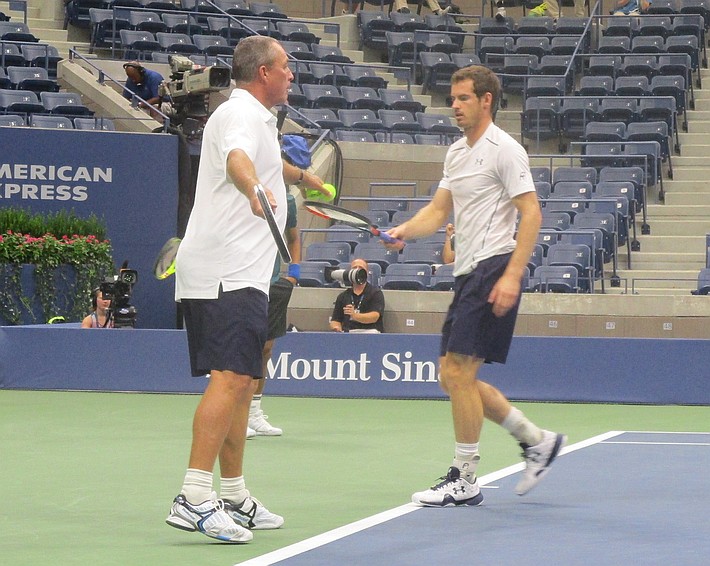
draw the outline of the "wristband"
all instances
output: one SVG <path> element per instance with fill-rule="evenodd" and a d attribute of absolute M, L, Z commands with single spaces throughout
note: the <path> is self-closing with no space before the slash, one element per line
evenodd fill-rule
<path fill-rule="evenodd" d="M 290 263 L 288 269 L 288 277 L 292 277 L 298 281 L 300 277 L 300 264 L 296 263 Z"/>
<path fill-rule="evenodd" d="M 299 178 L 294 184 L 295 186 L 299 186 L 302 182 L 304 177 L 304 170 L 302 169 L 300 169 L 300 174 Z"/>

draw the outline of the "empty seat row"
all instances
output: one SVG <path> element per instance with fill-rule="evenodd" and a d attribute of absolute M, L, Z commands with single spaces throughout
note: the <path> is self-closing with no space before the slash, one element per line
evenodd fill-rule
<path fill-rule="evenodd" d="M 6 69 L 0 66 L 0 89 L 30 90 L 36 93 L 47 91 L 48 92 L 56 92 L 60 89 L 57 81 L 49 78 L 48 72 L 45 68 L 39 67 L 27 67 L 9 66 Z"/>
<path fill-rule="evenodd" d="M 0 127 L 21 127 L 25 126 L 58 129 L 96 130 L 107 131 L 115 131 L 115 126 L 112 120 L 107 118 L 81 117 L 76 117 L 72 118 L 65 116 L 61 116 L 38 114 L 32 114 L 26 120 L 24 116 L 16 114 L 0 114 Z"/>
<path fill-rule="evenodd" d="M 327 108 L 303 109 L 299 111 L 290 111 L 289 116 L 299 124 L 312 128 L 314 124 L 323 129 L 337 130 L 342 129 L 373 131 L 397 131 L 413 133 L 429 133 L 449 135 L 459 135 L 460 131 L 458 127 L 452 124 L 450 118 L 446 115 L 417 112 L 413 115 L 406 110 L 393 110 L 381 109 L 376 112 L 369 109 L 337 109 L 337 117 L 333 110 Z"/>
<path fill-rule="evenodd" d="M 390 15 L 381 11 L 359 11 L 358 16 L 358 24 L 360 32 L 360 51 L 365 47 L 387 52 L 387 41 L 386 34 L 390 32 L 439 31 L 448 32 L 453 43 L 462 45 L 464 38 L 463 29 L 457 25 L 453 17 L 448 15 L 442 16 L 431 14 L 421 18 L 414 14 L 403 15 L 393 11 Z M 399 19 L 400 25 L 394 22 Z"/>
<path fill-rule="evenodd" d="M 337 109 L 342 108 L 378 110 L 382 109 L 399 110 L 406 110 L 410 112 L 424 112 L 426 107 L 414 98 L 410 91 L 402 89 L 378 89 L 362 86 L 344 86 L 340 88 L 332 85 L 324 85 L 308 84 L 300 85 L 292 83 L 289 90 L 289 104 L 294 107 L 325 108 Z"/>
<path fill-rule="evenodd" d="M 57 74 L 57 64 L 62 59 L 59 55 L 58 51 L 55 46 L 39 43 L 24 43 L 20 44 L 4 42 L 0 41 L 0 67 L 20 66 L 41 67 L 46 69 L 50 78 L 56 78 Z"/>
<path fill-rule="evenodd" d="M 38 95 L 32 91 L 0 89 L 0 112 L 7 114 L 20 114 L 47 113 L 63 115 L 80 115 L 89 116 L 94 112 L 84 105 L 79 94 L 67 92 L 42 92 Z"/>

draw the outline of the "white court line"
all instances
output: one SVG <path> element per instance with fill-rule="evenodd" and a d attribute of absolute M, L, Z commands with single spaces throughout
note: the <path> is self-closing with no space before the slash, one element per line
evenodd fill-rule
<path fill-rule="evenodd" d="M 241 566 L 267 566 L 286 559 L 311 550 L 374 526 L 423 508 L 411 503 L 403 505 L 357 521 L 315 536 L 249 560 L 235 564 Z M 559 454 L 562 455 L 597 444 L 624 433 L 624 431 L 610 431 L 582 441 L 564 448 Z M 481 487 L 518 472 L 524 470 L 524 463 L 519 463 L 488 474 L 477 479 Z"/>
<path fill-rule="evenodd" d="M 602 444 L 610 444 L 633 445 L 658 445 L 681 446 L 710 446 L 710 443 L 688 442 L 655 442 L 633 441 L 606 441 Z"/>

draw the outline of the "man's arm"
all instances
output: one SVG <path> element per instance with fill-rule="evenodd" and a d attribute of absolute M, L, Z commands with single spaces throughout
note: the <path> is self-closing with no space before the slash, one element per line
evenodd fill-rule
<path fill-rule="evenodd" d="M 298 274 L 300 274 L 301 248 L 300 232 L 297 226 L 285 229 L 285 235 L 286 243 L 292 259 L 289 268 L 288 274 L 286 277 L 293 285 L 297 285 L 298 281 Z"/>
<path fill-rule="evenodd" d="M 493 305 L 493 313 L 497 316 L 503 316 L 516 303 L 520 290 L 522 277 L 537 240 L 537 235 L 540 228 L 542 216 L 536 192 L 528 192 L 514 198 L 513 202 L 520 214 L 520 220 L 516 240 L 516 247 L 503 274 L 494 286 L 487 300 Z"/>
<path fill-rule="evenodd" d="M 329 325 L 331 330 L 337 332 L 343 332 L 342 323 L 344 317 L 342 300 L 343 294 L 342 292 L 337 298 L 334 307 Z"/>
<path fill-rule="evenodd" d="M 229 152 L 227 159 L 227 174 L 235 186 L 249 201 L 253 213 L 257 216 L 264 217 L 261 206 L 254 190 L 254 186 L 260 184 L 253 162 L 242 149 L 236 149 Z M 264 188 L 273 210 L 276 206 L 276 202 L 270 190 L 266 186 Z"/>
<path fill-rule="evenodd" d="M 323 188 L 323 181 L 316 175 L 305 169 L 301 169 L 283 160 L 283 174 L 284 180 L 287 184 L 298 186 L 302 196 L 305 200 L 305 189 L 311 189 L 316 190 L 325 195 L 329 195 L 327 189 Z"/>
<path fill-rule="evenodd" d="M 439 188 L 435 193 L 431 202 L 417 212 L 415 216 L 406 222 L 398 226 L 387 231 L 389 235 L 403 240 L 426 236 L 436 232 L 444 223 L 448 219 L 453 207 L 453 201 L 450 190 Z M 394 245 L 390 247 L 399 247 Z"/>
<path fill-rule="evenodd" d="M 380 319 L 384 310 L 384 295 L 381 290 L 375 290 L 369 298 L 368 303 L 366 308 L 371 309 L 366 312 L 353 312 L 351 315 L 351 319 L 362 324 L 374 324 Z"/>

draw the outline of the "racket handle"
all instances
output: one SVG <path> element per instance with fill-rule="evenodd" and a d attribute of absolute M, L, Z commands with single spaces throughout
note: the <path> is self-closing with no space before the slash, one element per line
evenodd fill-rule
<path fill-rule="evenodd" d="M 401 239 L 395 238 L 386 233 L 387 232 L 380 231 L 379 233 L 379 237 L 389 244 L 397 244 L 401 243 Z"/>

